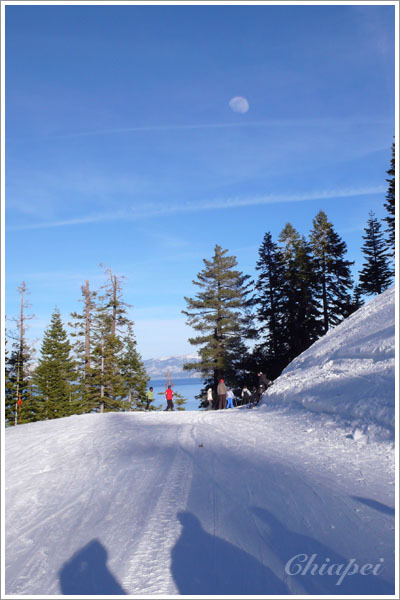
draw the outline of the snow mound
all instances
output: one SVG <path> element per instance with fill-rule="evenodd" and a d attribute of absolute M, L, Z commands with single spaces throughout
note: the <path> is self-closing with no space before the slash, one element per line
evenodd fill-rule
<path fill-rule="evenodd" d="M 261 405 L 285 406 L 291 408 L 301 407 L 308 410 L 333 417 L 336 423 L 350 427 L 354 437 L 361 435 L 376 439 L 393 439 L 395 419 L 395 289 L 393 287 L 375 298 L 317 341 L 290 364 L 263 397 Z"/>

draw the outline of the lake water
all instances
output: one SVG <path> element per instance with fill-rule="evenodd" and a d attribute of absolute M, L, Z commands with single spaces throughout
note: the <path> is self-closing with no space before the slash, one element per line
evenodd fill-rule
<path fill-rule="evenodd" d="M 194 378 L 187 378 L 185 379 L 174 379 L 173 382 L 172 389 L 184 397 L 187 401 L 184 406 L 185 410 L 197 410 L 200 403 L 200 400 L 195 399 L 195 395 L 199 394 L 203 384 L 202 379 Z M 154 405 L 162 405 L 164 409 L 166 406 L 166 400 L 164 395 L 166 387 L 166 380 L 165 379 L 155 379 L 150 381 L 147 389 L 152 385 L 154 392 Z M 158 395 L 161 391 L 162 395 Z"/>

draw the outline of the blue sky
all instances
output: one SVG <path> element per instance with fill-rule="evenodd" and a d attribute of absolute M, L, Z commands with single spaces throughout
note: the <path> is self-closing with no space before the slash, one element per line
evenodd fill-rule
<path fill-rule="evenodd" d="M 306 236 L 319 209 L 323 209 L 349 247 L 348 258 L 356 261 L 355 272 L 362 266 L 360 249 L 369 209 L 382 219 L 395 125 L 395 7 L 388 5 L 220 5 L 72 6 L 6 5 L 5 88 L 6 114 L 6 317 L 18 314 L 18 284 L 26 281 L 34 315 L 28 335 L 40 339 L 56 305 L 67 322 L 71 311 L 79 309 L 80 287 L 87 278 L 95 289 L 105 281 L 99 262 L 125 277 L 125 298 L 131 305 L 139 349 L 144 359 L 194 351 L 186 339 L 193 333 L 184 323 L 184 297 L 195 293 L 192 282 L 217 243 L 237 256 L 240 270 L 253 275 L 259 247 L 266 230 L 276 239 L 288 220 Z M 248 112 L 232 111 L 229 101 L 236 96 L 247 98 Z"/>

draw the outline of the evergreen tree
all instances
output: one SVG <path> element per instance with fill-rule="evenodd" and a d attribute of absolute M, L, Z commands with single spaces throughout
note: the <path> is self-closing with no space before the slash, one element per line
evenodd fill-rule
<path fill-rule="evenodd" d="M 13 425 L 30 422 L 37 420 L 37 403 L 32 393 L 32 366 L 33 350 L 26 337 L 27 322 L 35 316 L 26 312 L 30 307 L 27 297 L 28 291 L 24 281 L 18 288 L 20 296 L 20 309 L 18 317 L 12 319 L 16 324 L 17 328 L 17 332 L 9 336 L 12 340 L 11 350 L 6 362 L 6 374 L 7 380 L 5 414 L 8 425 Z"/>
<path fill-rule="evenodd" d="M 40 418 L 44 420 L 68 416 L 77 412 L 76 391 L 74 384 L 76 380 L 76 366 L 71 354 L 71 346 L 62 322 L 59 310 L 56 308 L 53 313 L 50 326 L 45 332 L 41 348 L 41 356 L 33 378 L 36 396 L 41 405 Z"/>
<path fill-rule="evenodd" d="M 322 328 L 317 298 L 317 278 L 314 272 L 314 266 L 310 248 L 304 237 L 299 234 L 288 222 L 280 234 L 279 241 L 284 264 L 284 282 L 282 287 L 283 301 L 282 330 L 282 337 L 285 347 L 286 365 L 292 360 L 311 345 L 322 333 Z"/>
<path fill-rule="evenodd" d="M 199 363 L 189 363 L 183 366 L 186 370 L 199 370 L 205 380 L 205 386 L 212 385 L 215 390 L 219 380 L 222 376 L 232 385 L 240 385 L 246 375 L 242 365 L 248 351 L 244 343 L 245 339 L 254 335 L 250 313 L 251 302 L 248 296 L 250 284 L 248 275 L 244 275 L 236 269 L 237 263 L 235 256 L 227 256 L 228 250 L 224 250 L 216 244 L 212 260 L 203 259 L 205 267 L 193 282 L 199 289 L 195 298 L 185 298 L 187 305 L 187 310 L 182 311 L 187 317 L 187 323 L 200 334 L 196 337 L 190 338 L 189 342 L 193 345 L 200 346 L 199 353 L 200 359 Z"/>
<path fill-rule="evenodd" d="M 185 405 L 187 401 L 187 399 L 183 397 L 180 393 L 176 392 L 174 392 L 173 402 L 178 411 L 184 411 L 185 409 Z"/>
<path fill-rule="evenodd" d="M 19 385 L 21 380 L 19 376 L 20 366 L 20 359 L 19 346 L 14 339 L 9 351 L 9 341 L 6 333 L 5 340 L 5 418 L 6 426 L 12 426 L 17 424 L 21 417 L 20 413 L 21 409 L 18 404 L 18 400 L 22 401 L 22 396 Z M 27 355 L 26 350 L 23 354 Z"/>
<path fill-rule="evenodd" d="M 113 274 L 111 269 L 106 268 L 105 272 L 108 277 L 107 283 L 103 286 L 104 292 L 99 298 L 94 319 L 94 328 L 93 335 L 94 345 L 92 357 L 91 384 L 94 388 L 94 393 L 91 404 L 101 410 L 123 410 L 127 391 L 123 373 L 124 350 L 123 335 L 129 323 L 126 309 L 129 305 L 122 300 L 122 278 Z"/>
<path fill-rule="evenodd" d="M 391 255 L 394 259 L 395 253 L 395 145 L 393 142 L 392 147 L 392 151 L 391 166 L 387 172 L 390 177 L 391 178 L 386 180 L 389 184 L 386 196 L 386 202 L 384 205 L 388 213 L 384 220 L 387 222 L 387 245 L 391 251 Z"/>
<path fill-rule="evenodd" d="M 354 286 L 353 294 L 351 304 L 351 310 L 350 312 L 352 313 L 356 311 L 363 306 L 365 302 L 362 298 L 362 292 L 359 285 Z"/>
<path fill-rule="evenodd" d="M 15 404 L 16 398 L 14 392 L 14 388 L 13 383 L 11 377 L 11 363 L 9 350 L 8 345 L 7 332 L 5 332 L 4 349 L 4 361 L 5 365 L 4 376 L 5 406 L 5 422 L 6 426 L 10 426 L 11 422 L 15 421 Z"/>
<path fill-rule="evenodd" d="M 253 353 L 253 357 L 258 364 L 254 371 L 262 370 L 267 372 L 271 380 L 279 375 L 285 365 L 285 349 L 282 337 L 282 322 L 284 307 L 284 299 L 282 293 L 285 280 L 285 270 L 282 255 L 277 245 L 273 242 L 271 234 L 267 232 L 259 249 L 259 258 L 255 267 L 260 273 L 255 285 L 256 291 L 254 299 L 256 307 L 256 316 L 259 323 L 258 335 L 262 341 L 256 347 Z"/>
<path fill-rule="evenodd" d="M 123 301 L 122 287 L 122 283 L 125 278 L 123 275 L 119 277 L 113 273 L 111 268 L 106 267 L 101 264 L 109 281 L 101 288 L 106 291 L 102 297 L 103 307 L 102 309 L 110 315 L 111 335 L 115 336 L 128 324 L 129 320 L 127 316 L 127 309 L 132 306 Z"/>
<path fill-rule="evenodd" d="M 92 357 L 91 380 L 91 386 L 94 391 L 92 398 L 92 407 L 101 411 L 120 410 L 124 408 L 123 402 L 126 394 L 126 389 L 121 370 L 123 348 L 123 344 L 120 338 L 116 335 L 112 333 L 113 324 L 112 315 L 106 311 L 106 305 L 102 304 L 97 308 L 99 309 L 95 318 L 94 341 L 94 347 Z"/>
<path fill-rule="evenodd" d="M 70 314 L 74 321 L 68 324 L 74 329 L 70 336 L 75 340 L 74 344 L 74 348 L 77 364 L 78 374 L 79 404 L 80 402 L 79 412 L 89 412 L 94 406 L 93 398 L 96 392 L 92 382 L 92 365 L 94 317 L 96 310 L 96 300 L 97 292 L 90 290 L 89 281 L 85 280 L 85 285 L 81 287 L 83 308 L 82 313 L 74 312 Z"/>
<path fill-rule="evenodd" d="M 134 407 L 140 409 L 146 407 L 146 390 L 149 379 L 147 374 L 141 357 L 137 350 L 137 344 L 133 329 L 133 323 L 127 324 L 127 330 L 124 341 L 124 348 L 121 359 L 121 372 L 125 385 L 128 410 Z"/>
<path fill-rule="evenodd" d="M 350 268 L 355 262 L 345 260 L 344 256 L 347 251 L 347 245 L 334 230 L 325 213 L 321 209 L 313 221 L 313 228 L 310 235 L 310 242 L 314 260 L 314 272 L 317 278 L 317 294 L 321 304 L 323 319 L 323 327 L 325 334 L 331 326 L 335 326 L 351 313 L 351 291 L 353 284 Z"/>
<path fill-rule="evenodd" d="M 369 295 L 381 293 L 391 285 L 392 275 L 389 265 L 389 258 L 380 224 L 372 211 L 370 211 L 367 226 L 365 229 L 366 235 L 362 236 L 365 242 L 362 248 L 364 254 L 365 260 L 363 268 L 359 273 L 359 286 L 362 293 Z"/>

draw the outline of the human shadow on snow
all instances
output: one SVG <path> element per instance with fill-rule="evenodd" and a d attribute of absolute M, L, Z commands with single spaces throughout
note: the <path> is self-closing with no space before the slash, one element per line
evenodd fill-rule
<path fill-rule="evenodd" d="M 364 504 L 380 512 L 393 516 L 395 515 L 395 509 L 388 506 L 382 503 L 372 499 L 356 496 L 352 496 L 352 498 L 363 504 Z"/>
<path fill-rule="evenodd" d="M 288 594 L 288 588 L 271 570 L 245 551 L 222 539 L 208 533 L 203 529 L 198 519 L 192 513 L 185 511 L 178 512 L 178 518 L 183 527 L 181 534 L 172 551 L 172 560 L 171 571 L 180 594 L 189 595 L 245 595 Z"/>
<path fill-rule="evenodd" d="M 312 595 L 317 594 L 341 595 L 354 594 L 377 595 L 394 594 L 394 584 L 384 580 L 379 575 L 384 573 L 384 564 L 382 564 L 379 574 L 375 575 L 370 572 L 366 576 L 359 573 L 348 574 L 339 585 L 337 585 L 340 575 L 336 575 L 334 569 L 332 575 L 325 572 L 312 574 L 311 567 L 305 574 L 301 574 L 300 568 L 304 569 L 309 559 L 314 555 L 316 555 L 311 564 L 317 564 L 319 568 L 327 561 L 328 565 L 347 565 L 350 559 L 354 558 L 360 569 L 363 565 L 355 556 L 343 557 L 330 548 L 311 537 L 296 532 L 289 529 L 278 520 L 271 512 L 263 508 L 251 507 L 251 512 L 265 524 L 265 531 L 260 530 L 267 544 L 280 560 L 284 570 L 286 580 L 292 578 L 303 587 L 305 593 Z M 377 558 L 371 556 L 370 563 L 379 562 Z M 288 565 L 288 561 L 296 556 L 300 557 Z"/>
<path fill-rule="evenodd" d="M 121 595 L 126 595 L 126 593 L 110 571 L 107 566 L 107 552 L 101 543 L 97 540 L 93 540 L 83 548 L 74 554 L 70 560 L 64 564 L 59 572 L 59 576 L 61 591 L 63 595 L 110 595 L 114 596 Z"/>

